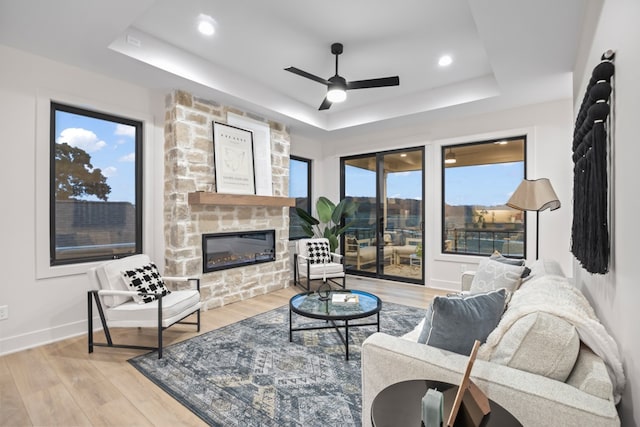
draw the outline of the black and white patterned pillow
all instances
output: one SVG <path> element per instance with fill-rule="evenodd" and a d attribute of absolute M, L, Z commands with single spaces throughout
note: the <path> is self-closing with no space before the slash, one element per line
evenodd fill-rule
<path fill-rule="evenodd" d="M 331 259 L 330 254 L 330 250 L 328 242 L 324 241 L 318 242 L 311 242 L 310 240 L 307 244 L 307 252 L 309 260 L 311 264 L 322 264 L 329 263 Z"/>
<path fill-rule="evenodd" d="M 126 284 L 133 290 L 138 292 L 161 293 L 163 297 L 170 293 L 170 292 L 165 285 L 156 265 L 151 263 L 132 270 L 123 271 L 122 274 Z M 133 297 L 136 302 L 140 304 L 151 302 L 158 298 L 154 295 L 137 295 Z"/>

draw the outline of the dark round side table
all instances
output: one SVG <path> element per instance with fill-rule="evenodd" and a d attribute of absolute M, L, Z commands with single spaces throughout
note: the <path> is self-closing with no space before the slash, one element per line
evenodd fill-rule
<path fill-rule="evenodd" d="M 451 384 L 428 380 L 411 380 L 397 383 L 390 386 L 381 391 L 373 400 L 371 412 L 371 419 L 374 427 L 395 427 L 400 426 L 413 427 L 420 427 L 422 419 L 422 412 L 421 400 L 429 388 L 434 388 L 440 391 L 444 391 L 452 387 L 458 387 Z M 522 426 L 520 422 L 505 409 L 493 401 L 489 400 L 491 411 L 482 421 L 481 426 L 498 426 L 503 427 Z M 461 407 L 455 425 L 465 425 L 465 413 Z M 447 420 L 445 415 L 445 425 Z"/>

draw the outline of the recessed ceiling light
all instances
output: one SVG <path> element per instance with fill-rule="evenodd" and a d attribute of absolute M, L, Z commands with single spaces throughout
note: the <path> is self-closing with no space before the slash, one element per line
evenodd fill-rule
<path fill-rule="evenodd" d="M 501 145 L 505 145 L 508 144 L 508 141 L 504 140 L 500 141 L 498 141 L 493 144 Z"/>
<path fill-rule="evenodd" d="M 443 67 L 448 66 L 452 63 L 452 57 L 448 55 L 444 55 L 440 57 L 438 62 L 439 66 Z"/>
<path fill-rule="evenodd" d="M 401 152 L 400 157 L 407 157 L 407 154 L 406 153 L 402 153 Z"/>
<path fill-rule="evenodd" d="M 207 36 L 212 36 L 215 32 L 214 19 L 209 16 L 204 14 L 200 14 L 198 18 L 198 28 L 199 32 Z"/>

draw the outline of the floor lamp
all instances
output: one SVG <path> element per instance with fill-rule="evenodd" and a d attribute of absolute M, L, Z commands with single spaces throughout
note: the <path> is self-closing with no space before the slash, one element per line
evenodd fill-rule
<path fill-rule="evenodd" d="M 524 179 L 517 188 L 507 203 L 507 206 L 522 211 L 536 211 L 536 260 L 538 259 L 539 221 L 539 212 L 546 209 L 555 210 L 560 208 L 561 204 L 548 178 L 541 178 L 536 180 L 530 180 Z"/>

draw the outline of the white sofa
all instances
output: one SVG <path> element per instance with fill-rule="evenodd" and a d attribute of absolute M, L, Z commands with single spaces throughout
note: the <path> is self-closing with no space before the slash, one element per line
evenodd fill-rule
<path fill-rule="evenodd" d="M 477 359 L 471 373 L 472 380 L 488 397 L 506 409 L 525 426 L 619 426 L 620 422 L 614 401 L 613 392 L 614 388 L 604 361 L 583 344 L 579 344 L 575 364 L 565 382 L 493 362 Z M 362 347 L 362 418 L 364 426 L 371 426 L 371 405 L 376 395 L 388 386 L 405 380 L 428 379 L 458 384 L 464 372 L 469 357 L 416 342 L 421 330 L 421 325 L 401 338 L 382 333 L 375 333 L 365 340 Z M 556 275 L 563 274 L 555 262 L 536 262 L 532 267 L 532 280 L 548 274 Z M 472 276 L 465 274 L 463 278 L 463 290 L 468 289 Z"/>

